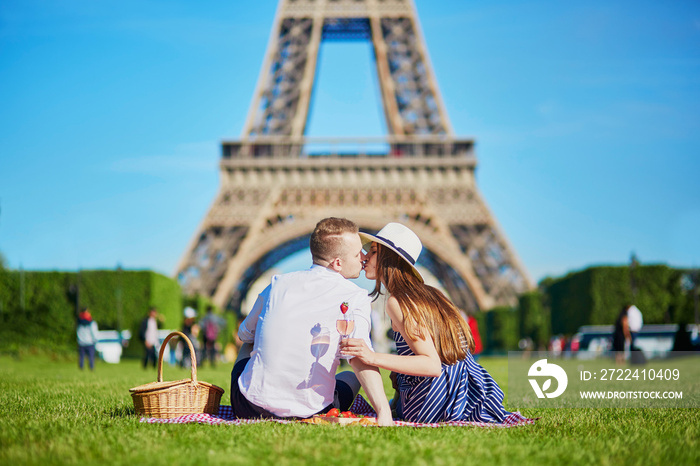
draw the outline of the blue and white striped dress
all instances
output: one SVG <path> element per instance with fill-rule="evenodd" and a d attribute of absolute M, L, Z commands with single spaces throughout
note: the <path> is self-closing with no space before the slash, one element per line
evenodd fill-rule
<path fill-rule="evenodd" d="M 467 357 L 451 365 L 442 364 L 442 374 L 437 377 L 427 377 L 396 374 L 400 396 L 400 401 L 397 407 L 398 418 L 406 421 L 428 423 L 454 421 L 475 421 L 497 423 L 502 423 L 505 417 L 511 414 L 504 409 L 503 404 L 504 394 L 498 385 L 483 367 L 476 363 L 468 351 Z M 394 332 L 394 338 L 399 355 L 415 355 L 399 332 Z"/>

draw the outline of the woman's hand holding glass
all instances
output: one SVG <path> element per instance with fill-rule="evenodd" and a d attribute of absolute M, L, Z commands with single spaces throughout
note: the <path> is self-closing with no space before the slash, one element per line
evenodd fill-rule
<path fill-rule="evenodd" d="M 353 338 L 348 338 L 341 340 L 340 345 L 341 351 L 341 355 L 355 357 L 364 363 L 370 365 L 376 365 L 373 361 L 375 354 L 367 345 L 363 339 Z"/>

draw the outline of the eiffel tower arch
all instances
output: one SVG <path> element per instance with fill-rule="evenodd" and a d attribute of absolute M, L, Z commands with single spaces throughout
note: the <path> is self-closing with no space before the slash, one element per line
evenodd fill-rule
<path fill-rule="evenodd" d="M 478 191 L 473 173 L 477 165 L 473 140 L 454 137 L 433 73 L 411 0 L 280 0 L 268 48 L 241 140 L 222 142 L 221 185 L 218 193 L 177 267 L 177 277 L 186 292 L 210 296 L 216 304 L 238 312 L 249 285 L 279 260 L 308 246 L 308 238 L 318 220 L 330 216 L 351 218 L 365 231 L 376 231 L 390 221 L 400 221 L 416 231 L 425 246 L 419 262 L 437 278 L 458 306 L 466 310 L 486 310 L 496 305 L 513 305 L 518 295 L 532 286 L 525 272 Z M 311 139 L 304 136 L 321 41 L 364 39 L 372 43 L 389 137 L 378 139 L 345 138 Z"/>

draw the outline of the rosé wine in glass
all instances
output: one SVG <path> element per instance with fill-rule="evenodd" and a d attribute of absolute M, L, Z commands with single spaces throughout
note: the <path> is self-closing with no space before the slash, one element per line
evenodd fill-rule
<path fill-rule="evenodd" d="M 341 319 L 337 320 L 336 327 L 337 331 L 338 331 L 342 338 L 347 338 L 354 330 L 354 320 L 347 320 Z"/>
<path fill-rule="evenodd" d="M 343 318 L 336 321 L 336 328 L 340 336 L 341 341 L 350 337 L 354 330 L 355 324 L 352 311 L 348 311 L 347 306 L 341 306 L 341 311 L 343 315 Z M 340 359 L 351 359 L 353 356 L 339 355 Z M 347 303 L 343 303 L 344 305 Z"/>

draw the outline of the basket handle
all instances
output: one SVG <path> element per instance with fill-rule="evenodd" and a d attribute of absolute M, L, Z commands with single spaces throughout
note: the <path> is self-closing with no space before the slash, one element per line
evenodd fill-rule
<path fill-rule="evenodd" d="M 189 338 L 183 333 L 179 331 L 172 331 L 165 339 L 160 347 L 159 356 L 159 361 L 157 377 L 157 382 L 163 382 L 163 356 L 169 340 L 173 337 L 178 336 L 188 345 L 191 356 L 191 382 L 195 384 L 197 383 L 197 364 L 195 350 Z"/>

